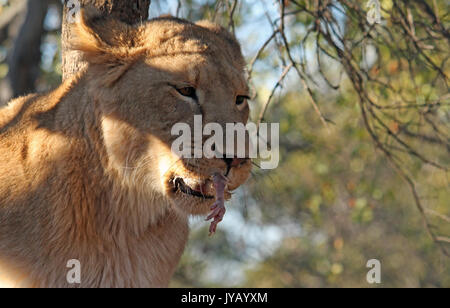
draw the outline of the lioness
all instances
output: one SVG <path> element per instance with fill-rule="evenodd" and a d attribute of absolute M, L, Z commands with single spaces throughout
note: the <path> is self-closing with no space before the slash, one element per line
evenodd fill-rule
<path fill-rule="evenodd" d="M 4 286 L 27 287 L 70 287 L 67 278 L 69 260 L 78 260 L 81 265 L 81 282 L 74 287 L 167 287 L 188 240 L 188 215 L 207 215 L 218 194 L 213 185 L 212 174 L 226 179 L 225 199 L 230 197 L 230 192 L 244 183 L 250 174 L 251 162 L 247 159 L 181 159 L 170 150 L 175 137 L 170 130 L 175 123 L 188 123 L 192 128 L 194 115 L 202 115 L 204 123 L 246 123 L 249 117 L 248 90 L 244 73 L 245 63 L 237 40 L 224 29 L 208 22 L 193 23 L 170 17 L 158 18 L 136 26 L 130 26 L 84 9 L 72 44 L 74 49 L 82 51 L 88 67 L 50 93 L 31 95 L 14 100 L 0 111 L 0 283 Z"/>

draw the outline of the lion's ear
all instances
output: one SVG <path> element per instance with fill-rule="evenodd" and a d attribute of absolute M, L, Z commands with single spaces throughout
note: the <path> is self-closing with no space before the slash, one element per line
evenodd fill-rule
<path fill-rule="evenodd" d="M 106 76 L 110 76 L 114 79 L 118 79 L 126 70 L 143 48 L 140 39 L 142 31 L 139 26 L 131 26 L 114 18 L 105 16 L 102 12 L 95 8 L 91 7 L 81 9 L 78 20 L 73 26 L 73 37 L 69 38 L 71 50 L 76 50 L 81 52 L 85 61 L 91 64 L 99 64 L 103 69 L 107 69 Z M 109 84 L 116 80 L 110 80 Z"/>
<path fill-rule="evenodd" d="M 140 47 L 139 40 L 141 30 L 136 26 L 131 26 L 112 17 L 107 16 L 99 10 L 93 7 L 89 6 L 80 10 L 78 21 L 73 26 L 73 37 L 69 38 L 71 48 L 83 52 L 86 61 L 93 63 L 101 63 L 108 62 L 117 58 L 123 59 L 135 52 Z"/>

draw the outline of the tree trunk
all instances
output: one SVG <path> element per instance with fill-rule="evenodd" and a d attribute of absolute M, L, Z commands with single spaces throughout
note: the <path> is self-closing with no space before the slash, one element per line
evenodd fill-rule
<path fill-rule="evenodd" d="M 33 0 L 28 0 L 26 7 L 27 10 L 25 20 L 14 42 L 14 46 L 8 60 L 9 71 L 4 83 L 1 86 L 1 100 L 6 102 L 11 98 L 30 93 L 35 91 L 35 82 L 40 72 L 39 66 L 41 57 L 41 50 L 40 52 L 42 34 L 44 31 L 43 23 L 48 9 L 48 0 L 43 0 L 39 1 Z"/>
<path fill-rule="evenodd" d="M 91 5 L 99 9 L 106 14 L 108 14 L 128 24 L 135 24 L 147 20 L 149 15 L 148 13 L 151 0 L 71 0 L 73 1 L 65 0 L 64 9 L 62 31 L 62 63 L 63 81 L 70 77 L 75 73 L 81 70 L 86 65 L 81 60 L 80 53 L 76 51 L 70 50 L 69 39 L 72 35 L 71 20 L 69 12 L 73 11 L 73 3 L 79 3 L 81 7 L 87 5 Z"/>

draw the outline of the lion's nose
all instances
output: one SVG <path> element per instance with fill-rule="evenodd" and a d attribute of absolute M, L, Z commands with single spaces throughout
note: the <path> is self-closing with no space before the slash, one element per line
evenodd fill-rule
<path fill-rule="evenodd" d="M 246 162 L 247 159 L 243 158 L 223 158 L 223 159 L 229 168 L 236 167 L 237 167 L 242 164 Z"/>

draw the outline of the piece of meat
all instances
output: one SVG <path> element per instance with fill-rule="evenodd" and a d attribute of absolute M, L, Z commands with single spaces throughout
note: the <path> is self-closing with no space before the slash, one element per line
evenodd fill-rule
<path fill-rule="evenodd" d="M 216 193 L 216 199 L 215 203 L 211 207 L 212 213 L 206 218 L 206 222 L 207 221 L 214 219 L 211 223 L 209 231 L 209 236 L 215 234 L 218 224 L 222 221 L 226 211 L 225 204 L 225 189 L 229 180 L 225 176 L 220 173 L 213 174 L 213 183 Z"/>

